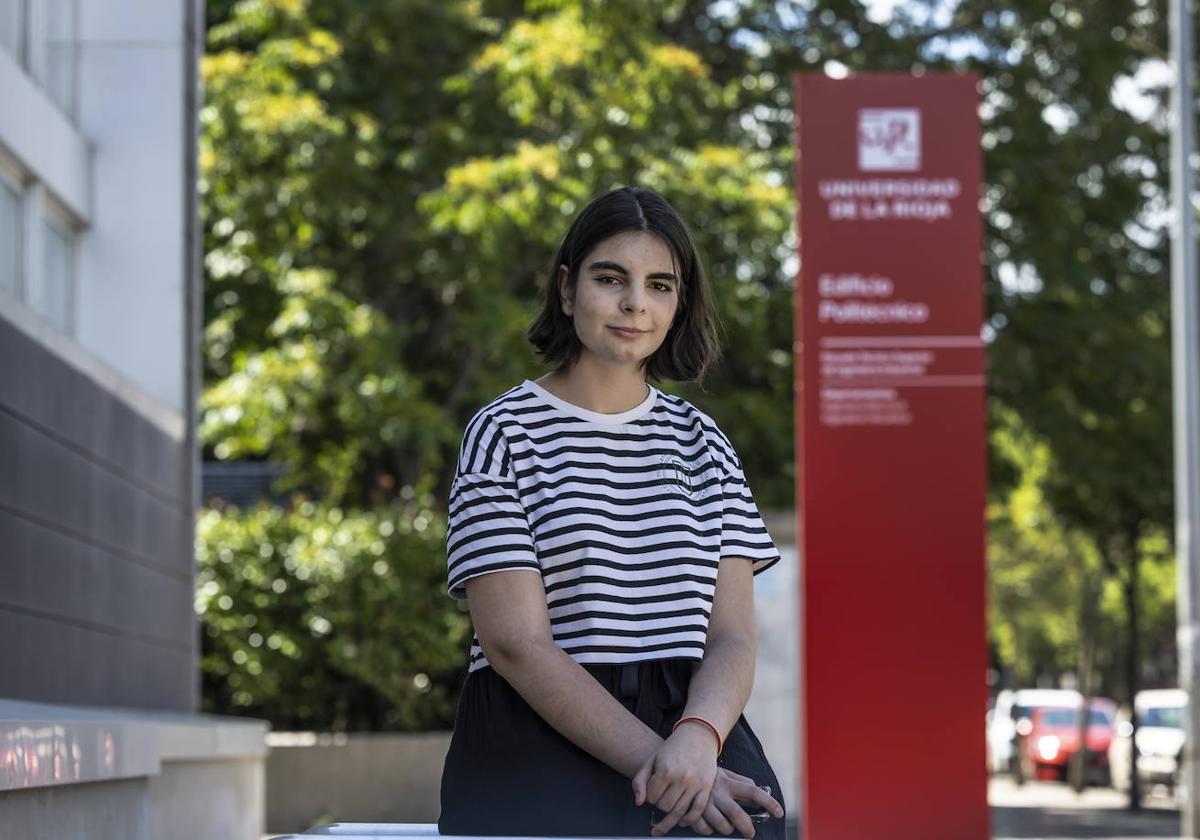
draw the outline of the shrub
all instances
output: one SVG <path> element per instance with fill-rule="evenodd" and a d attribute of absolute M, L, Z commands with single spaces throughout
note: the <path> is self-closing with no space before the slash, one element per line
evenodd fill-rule
<path fill-rule="evenodd" d="M 198 568 L 196 607 L 202 626 L 203 709 L 208 712 L 265 718 L 277 729 L 312 729 L 334 731 L 407 731 L 451 728 L 472 631 L 465 609 L 445 594 L 445 518 L 432 509 L 432 496 L 407 490 L 399 501 L 376 510 L 350 511 L 301 499 L 290 510 L 261 503 L 253 509 L 209 508 L 200 513 L 197 529 Z"/>

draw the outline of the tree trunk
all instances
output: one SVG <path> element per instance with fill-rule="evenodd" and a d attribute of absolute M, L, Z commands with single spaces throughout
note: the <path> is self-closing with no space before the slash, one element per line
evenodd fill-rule
<path fill-rule="evenodd" d="M 1081 650 L 1078 671 L 1078 689 L 1082 697 L 1078 726 L 1079 747 L 1071 757 L 1069 768 L 1069 780 L 1076 793 L 1082 793 L 1086 787 L 1087 761 L 1087 736 L 1090 723 L 1091 675 L 1093 668 L 1094 639 L 1093 635 L 1095 594 L 1092 578 L 1085 569 L 1081 588 L 1080 631 Z"/>
<path fill-rule="evenodd" d="M 1128 627 L 1128 647 L 1126 653 L 1126 681 L 1132 724 L 1129 776 L 1130 781 L 1128 806 L 1130 810 L 1139 810 L 1141 806 L 1141 792 L 1137 766 L 1138 751 L 1137 746 L 1137 735 L 1139 724 L 1135 703 L 1139 680 L 1139 659 L 1140 649 L 1138 607 L 1139 573 L 1137 542 L 1135 537 L 1125 548 L 1129 551 L 1128 572 L 1124 584 L 1124 594 Z"/>

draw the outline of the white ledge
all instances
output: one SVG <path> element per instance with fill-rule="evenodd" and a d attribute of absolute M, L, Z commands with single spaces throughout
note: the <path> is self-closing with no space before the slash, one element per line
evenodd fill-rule
<path fill-rule="evenodd" d="M 162 763 L 265 757 L 267 723 L 263 721 L 194 714 L 161 712 L 133 709 L 66 706 L 0 699 L 0 791 L 152 776 L 160 773 Z"/>
<path fill-rule="evenodd" d="M 6 118 L 0 121 L 0 142 L 85 225 L 91 221 L 91 168 L 92 152 L 87 141 L 72 123 L 11 57 L 6 50 L 0 50 L 0 111 Z"/>
<path fill-rule="evenodd" d="M 184 415 L 144 390 L 125 375 L 109 365 L 91 350 L 81 345 L 76 337 L 65 335 L 7 292 L 0 289 L 0 316 L 26 336 L 105 390 L 111 393 L 173 440 L 183 443 L 186 432 L 186 423 Z"/>

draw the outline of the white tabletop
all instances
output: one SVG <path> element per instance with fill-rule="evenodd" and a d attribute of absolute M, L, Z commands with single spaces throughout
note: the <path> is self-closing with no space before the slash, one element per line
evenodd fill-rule
<path fill-rule="evenodd" d="M 435 836 L 444 837 L 448 840 L 481 840 L 476 837 L 439 835 L 436 823 L 335 823 L 310 830 L 301 835 L 282 835 L 275 840 L 316 836 L 334 836 L 346 840 L 367 840 L 380 837 L 418 837 L 425 838 Z M 628 840 L 628 838 L 600 838 L 590 837 L 586 840 Z M 545 840 L 545 837 L 533 838 L 516 837 L 512 840 Z"/>

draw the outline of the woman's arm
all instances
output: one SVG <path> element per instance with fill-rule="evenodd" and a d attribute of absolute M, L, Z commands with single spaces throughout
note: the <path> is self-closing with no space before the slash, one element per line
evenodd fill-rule
<path fill-rule="evenodd" d="M 550 726 L 576 745 L 625 776 L 631 778 L 664 741 L 653 730 L 632 714 L 583 668 L 554 643 L 541 575 L 515 570 L 483 575 L 467 580 L 466 589 L 472 621 L 481 646 L 490 664 Z"/>
<path fill-rule="evenodd" d="M 700 666 L 691 679 L 684 716 L 693 715 L 704 718 L 716 726 L 724 739 L 743 711 L 750 695 L 753 683 L 757 645 L 757 630 L 753 598 L 753 565 L 748 559 L 727 557 L 720 561 L 712 611 L 709 621 L 705 653 Z M 703 728 L 702 724 L 690 723 L 688 725 Z"/>
<path fill-rule="evenodd" d="M 753 600 L 753 564 L 744 558 L 723 558 L 720 562 L 703 660 L 689 683 L 688 699 L 682 717 L 693 715 L 703 718 L 717 728 L 723 741 L 741 714 L 752 689 L 757 642 Z M 677 782 L 658 771 L 661 766 L 671 767 L 676 764 L 674 753 L 683 746 L 670 743 L 689 730 L 706 738 L 715 746 L 716 738 L 701 722 L 684 722 L 668 741 L 648 759 L 635 776 L 634 787 L 639 799 L 643 790 L 648 801 L 658 802 L 661 809 L 669 812 L 654 833 L 664 833 L 678 824 L 689 826 L 701 820 L 707 809 L 713 779 L 698 794 L 689 789 L 681 795 Z"/>
<path fill-rule="evenodd" d="M 516 569 L 467 579 L 465 586 L 475 631 L 489 663 L 550 726 L 582 749 L 629 778 L 650 764 L 662 746 L 671 741 L 681 760 L 676 766 L 657 775 L 664 789 L 689 790 L 703 788 L 705 802 L 713 786 L 711 777 L 705 786 L 698 778 L 709 764 L 715 772 L 715 740 L 704 726 L 683 726 L 666 741 L 626 709 L 589 674 L 553 642 L 543 584 L 539 576 Z M 778 810 L 778 804 L 747 780 L 728 774 L 722 777 L 722 805 L 690 823 L 702 834 L 738 830 L 746 837 L 753 836 L 753 826 L 728 795 Z M 635 795 L 635 804 L 666 804 L 646 795 L 644 785 Z M 708 817 L 717 825 L 710 828 Z"/>

